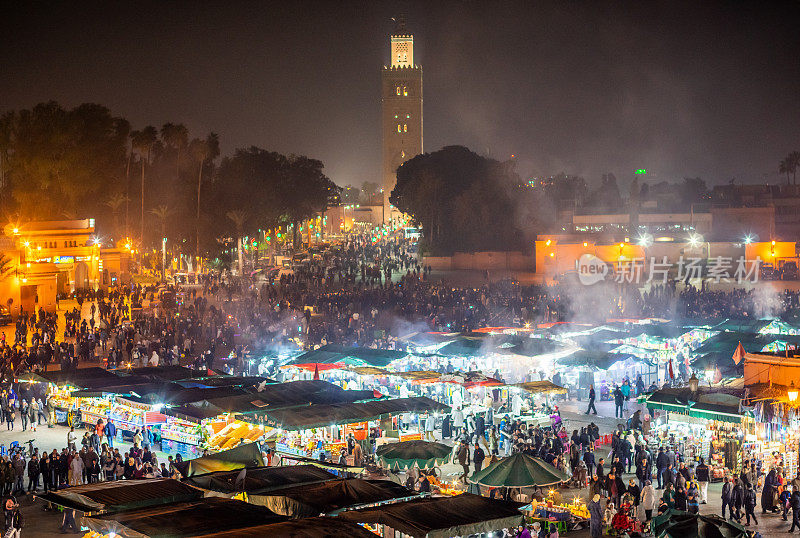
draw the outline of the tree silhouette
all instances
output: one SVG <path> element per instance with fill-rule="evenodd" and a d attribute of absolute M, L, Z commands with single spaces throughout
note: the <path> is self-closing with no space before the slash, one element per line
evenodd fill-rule
<path fill-rule="evenodd" d="M 145 167 L 150 161 L 153 148 L 157 141 L 157 132 L 154 126 L 148 126 L 141 130 L 133 131 L 130 134 L 133 149 L 138 153 L 141 165 L 141 191 L 140 240 L 144 242 L 144 216 L 145 194 Z"/>
<path fill-rule="evenodd" d="M 200 254 L 200 236 L 201 190 L 204 167 L 208 161 L 212 161 L 218 157 L 220 152 L 218 135 L 212 132 L 207 136 L 205 140 L 197 139 L 193 139 L 189 146 L 189 150 L 198 166 L 198 174 L 196 198 L 195 248 L 195 255 L 199 260 Z"/>
<path fill-rule="evenodd" d="M 242 210 L 233 210 L 227 212 L 226 216 L 233 222 L 236 228 L 238 258 L 239 272 L 240 276 L 243 275 L 243 247 L 242 242 L 244 225 L 247 219 L 247 213 Z"/>

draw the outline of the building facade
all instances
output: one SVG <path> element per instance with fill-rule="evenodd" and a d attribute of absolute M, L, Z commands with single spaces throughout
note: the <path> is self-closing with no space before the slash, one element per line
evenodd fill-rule
<path fill-rule="evenodd" d="M 414 63 L 414 36 L 407 32 L 404 21 L 400 20 L 395 31 L 390 35 L 390 63 L 382 69 L 381 99 L 382 119 L 382 182 L 384 210 L 382 217 L 385 222 L 399 215 L 389 204 L 389 197 L 396 183 L 396 170 L 404 162 L 423 152 L 423 101 L 422 68 Z"/>
<path fill-rule="evenodd" d="M 0 276 L 0 303 L 7 305 L 15 317 L 20 311 L 31 312 L 42 308 L 47 311 L 55 311 L 57 304 L 57 295 L 65 296 L 79 289 L 105 289 L 131 283 L 131 256 L 130 247 L 104 247 L 100 238 L 96 235 L 94 219 L 41 221 L 7 225 L 0 236 L 0 250 L 2 254 L 3 264 Z"/>

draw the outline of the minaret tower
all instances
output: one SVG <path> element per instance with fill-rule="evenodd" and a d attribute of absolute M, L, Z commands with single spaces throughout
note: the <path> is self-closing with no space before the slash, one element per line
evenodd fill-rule
<path fill-rule="evenodd" d="M 422 68 L 414 63 L 414 49 L 413 36 L 406 30 L 404 17 L 398 17 L 395 30 L 390 36 L 390 64 L 382 68 L 382 180 L 384 211 L 384 221 L 391 220 L 391 211 L 388 200 L 396 181 L 396 170 L 404 162 L 423 152 L 423 113 Z"/>

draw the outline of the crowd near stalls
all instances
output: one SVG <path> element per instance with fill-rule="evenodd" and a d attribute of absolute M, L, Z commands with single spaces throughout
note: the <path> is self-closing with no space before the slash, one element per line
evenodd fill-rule
<path fill-rule="evenodd" d="M 784 494 L 787 479 L 797 474 L 796 401 L 792 356 L 800 341 L 800 327 L 791 316 L 758 318 L 750 292 L 720 293 L 690 288 L 656 287 L 645 293 L 622 286 L 614 299 L 591 293 L 580 300 L 562 286 L 523 286 L 507 281 L 460 288 L 434 279 L 401 233 L 358 234 L 289 260 L 288 266 L 244 275 L 208 274 L 194 288 L 139 286 L 106 294 L 85 293 L 63 319 L 37 312 L 17 325 L 17 345 L 3 347 L 7 385 L 0 406 L 9 428 L 65 425 L 66 447 L 45 456 L 32 447 L 10 454 L 6 492 L 27 490 L 64 509 L 65 530 L 80 519 L 91 535 L 254 536 L 327 529 L 334 535 L 393 534 L 448 536 L 496 532 L 527 533 L 520 523 L 535 524 L 541 538 L 588 525 L 594 537 L 599 525 L 626 532 L 688 524 L 669 510 L 691 511 L 705 498 L 708 481 L 733 479 L 732 488 L 759 484 Z M 592 421 L 602 400 L 612 401 L 619 426 L 607 433 Z M 570 429 L 559 407 L 578 398 L 586 425 Z M 784 315 L 797 305 L 795 294 L 778 295 L 774 311 Z M 566 484 L 579 493 L 569 499 L 561 498 Z"/>

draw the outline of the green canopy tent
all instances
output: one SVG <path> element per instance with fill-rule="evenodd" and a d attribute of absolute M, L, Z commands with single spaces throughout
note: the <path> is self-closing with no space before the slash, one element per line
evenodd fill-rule
<path fill-rule="evenodd" d="M 500 460 L 473 474 L 469 480 L 473 483 L 489 487 L 547 487 L 570 480 L 566 474 L 540 459 L 521 452 Z"/>
<path fill-rule="evenodd" d="M 653 518 L 653 534 L 655 538 L 745 538 L 749 536 L 747 530 L 739 523 L 714 515 L 701 515 L 673 509 Z"/>
<path fill-rule="evenodd" d="M 380 417 L 408 413 L 447 413 L 451 408 L 426 397 L 412 397 L 408 398 L 377 400 L 348 403 L 309 405 L 278 409 L 268 409 L 252 414 L 236 416 L 242 420 L 258 423 L 262 422 L 268 426 L 288 430 L 301 430 L 343 424 L 350 424 L 374 420 Z"/>
<path fill-rule="evenodd" d="M 302 354 L 288 363 L 284 367 L 294 366 L 309 369 L 309 365 L 335 365 L 339 364 L 353 366 L 372 366 L 380 368 L 385 368 L 394 361 L 406 357 L 407 353 L 403 351 L 376 349 L 361 347 L 349 347 L 330 344 Z"/>
<path fill-rule="evenodd" d="M 385 444 L 377 448 L 376 453 L 378 461 L 393 470 L 416 467 L 422 469 L 429 469 L 440 465 L 448 460 L 454 449 L 441 443 L 418 440 L 402 442 Z"/>
<path fill-rule="evenodd" d="M 636 360 L 642 362 L 647 362 L 630 354 L 624 353 L 614 353 L 603 351 L 596 351 L 578 350 L 567 356 L 556 360 L 556 363 L 563 366 L 569 366 L 582 367 L 599 371 L 608 369 L 618 362 L 630 359 Z"/>

